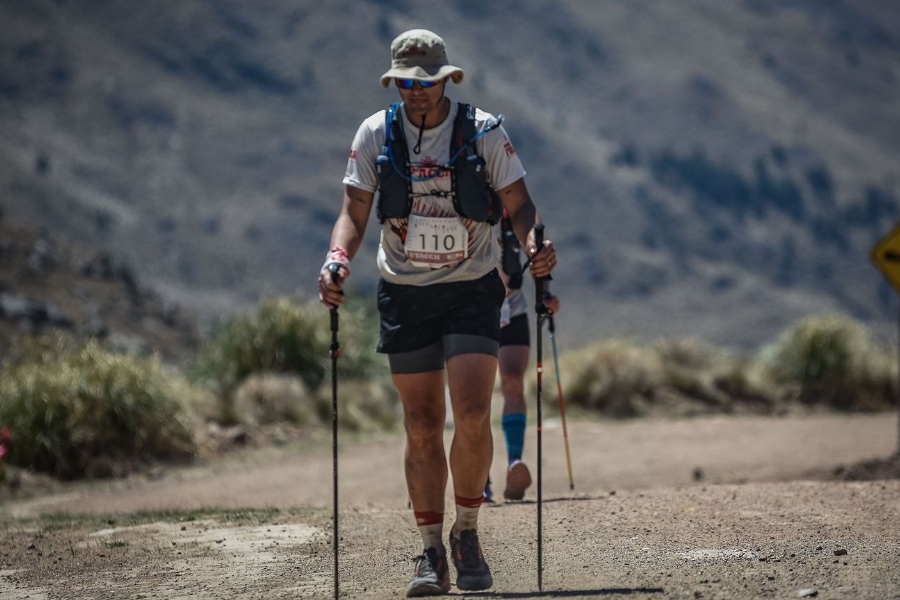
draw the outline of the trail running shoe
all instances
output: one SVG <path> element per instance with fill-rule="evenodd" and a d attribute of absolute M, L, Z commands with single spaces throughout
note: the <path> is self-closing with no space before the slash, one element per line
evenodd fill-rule
<path fill-rule="evenodd" d="M 492 484 L 490 477 L 489 477 L 485 486 L 483 494 L 484 502 L 489 503 L 494 503 Z"/>
<path fill-rule="evenodd" d="M 414 575 L 407 588 L 407 597 L 414 597 L 447 594 L 451 588 L 448 565 L 445 551 L 443 547 L 439 548 L 427 548 L 416 560 Z"/>
<path fill-rule="evenodd" d="M 489 568 L 485 560 L 479 543 L 477 531 L 473 529 L 461 531 L 459 540 L 451 534 L 450 539 L 451 553 L 454 565 L 457 571 L 457 586 L 460 590 L 471 591 L 485 590 L 491 587 L 493 582 Z"/>
<path fill-rule="evenodd" d="M 532 479 L 529 471 L 526 465 L 520 460 L 515 460 L 510 465 L 508 469 L 506 481 L 506 487 L 504 491 L 504 498 L 507 500 L 523 500 L 526 489 L 532 484 Z"/>

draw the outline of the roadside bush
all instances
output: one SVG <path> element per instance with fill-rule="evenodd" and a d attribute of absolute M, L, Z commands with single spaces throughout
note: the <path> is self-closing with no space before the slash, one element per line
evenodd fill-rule
<path fill-rule="evenodd" d="M 732 404 L 748 412 L 767 414 L 780 414 L 788 411 L 788 403 L 791 399 L 789 392 L 782 387 L 775 383 L 764 367 L 755 361 L 742 358 L 737 358 L 713 372 L 713 382 L 716 388 L 728 396 Z"/>
<path fill-rule="evenodd" d="M 364 433 L 375 433 L 395 428 L 402 420 L 402 411 L 398 394 L 388 379 L 377 379 L 368 381 L 357 380 L 339 384 L 339 401 L 338 420 L 339 426 L 349 431 Z M 316 394 L 317 402 L 317 410 L 320 422 L 332 423 L 332 402 L 331 387 L 325 386 Z"/>
<path fill-rule="evenodd" d="M 819 408 L 844 411 L 885 411 L 896 405 L 899 394 L 897 348 L 876 344 L 866 326 L 850 318 L 830 315 L 804 319 L 781 334 L 777 341 L 751 357 L 741 356 L 694 339 L 663 339 L 648 347 L 642 347 L 620 340 L 610 340 L 562 356 L 564 395 L 570 404 L 614 418 L 630 418 L 650 415 L 672 417 L 737 413 L 778 414 Z M 528 393 L 534 394 L 533 383 Z"/>
<path fill-rule="evenodd" d="M 652 346 L 659 357 L 663 372 L 662 386 L 680 394 L 684 401 L 697 404 L 687 409 L 689 413 L 697 414 L 712 413 L 755 412 L 769 413 L 776 410 L 782 395 L 777 388 L 756 364 L 722 349 L 714 347 L 700 340 L 690 338 L 663 339 Z"/>
<path fill-rule="evenodd" d="M 139 358 L 107 353 L 95 341 L 77 346 L 58 342 L 54 345 L 35 346 L 16 353 L 17 358 L 0 366 L 0 423 L 8 427 L 12 435 L 8 460 L 13 464 L 69 479 L 85 476 L 108 476 L 121 472 L 133 463 L 150 460 L 182 460 L 192 457 L 197 449 L 193 436 L 195 419 L 202 418 L 207 397 L 161 365 L 155 357 Z"/>
<path fill-rule="evenodd" d="M 332 420 L 332 390 L 330 386 L 321 386 L 317 392 L 311 392 L 297 376 L 276 374 L 255 374 L 248 377 L 234 395 L 234 410 L 236 422 L 245 425 L 264 425 L 287 422 L 297 425 L 319 425 L 330 424 Z M 402 415 L 398 395 L 387 378 L 377 378 L 366 381 L 355 379 L 339 383 L 339 427 L 354 432 L 376 432 L 392 429 L 399 424 Z"/>
<path fill-rule="evenodd" d="M 234 394 L 234 414 L 238 423 L 249 425 L 265 425 L 284 422 L 300 425 L 315 423 L 319 420 L 317 413 L 316 399 L 307 389 L 302 380 L 295 375 L 273 374 L 256 374 L 248 376 Z"/>
<path fill-rule="evenodd" d="M 229 399 L 244 380 L 255 374 L 281 374 L 298 376 L 309 391 L 315 391 L 327 376 L 330 365 L 329 345 L 331 337 L 328 311 L 317 303 L 299 304 L 285 298 L 272 298 L 261 301 L 257 313 L 240 316 L 223 323 L 201 350 L 196 374 L 199 379 L 213 385 L 223 398 Z M 339 339 L 342 353 L 338 362 L 340 377 L 352 379 L 372 377 L 386 374 L 386 362 L 374 353 L 377 337 L 377 319 L 363 309 L 347 306 L 341 309 Z M 226 413 L 233 410 L 226 406 Z"/>
<path fill-rule="evenodd" d="M 821 405 L 841 410 L 885 410 L 897 400 L 897 379 L 896 354 L 873 344 L 869 330 L 860 323 L 843 316 L 829 315 L 806 319 L 784 332 L 774 345 L 764 350 L 761 359 L 777 382 L 789 386 L 803 403 L 809 405 Z"/>
<path fill-rule="evenodd" d="M 722 360 L 725 355 L 723 351 L 708 344 L 704 341 L 692 338 L 676 338 L 672 339 L 663 339 L 658 341 L 653 345 L 653 349 L 659 357 L 663 364 L 698 370 L 703 369 L 709 369 Z"/>
<path fill-rule="evenodd" d="M 603 414 L 617 418 L 637 417 L 647 413 L 652 392 L 661 382 L 662 373 L 658 357 L 652 352 L 620 340 L 596 344 L 586 349 L 569 354 L 563 364 L 568 365 L 562 379 L 564 383 L 566 400 L 577 406 L 598 411 Z"/>

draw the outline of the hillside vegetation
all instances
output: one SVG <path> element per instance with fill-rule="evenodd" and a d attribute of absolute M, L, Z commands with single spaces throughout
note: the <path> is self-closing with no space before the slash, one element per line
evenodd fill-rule
<path fill-rule="evenodd" d="M 9 214 L 94 249 L 109 250 L 164 297 L 212 320 L 255 305 L 265 295 L 313 296 L 315 275 L 338 210 L 347 149 L 359 122 L 396 97 L 376 82 L 389 63 L 388 44 L 398 32 L 421 25 L 446 37 L 451 61 L 467 70 L 466 80 L 449 94 L 506 116 L 506 126 L 528 172 L 528 182 L 562 258 L 555 287 L 569 307 L 559 341 L 570 350 L 600 338 L 696 337 L 728 348 L 754 349 L 800 318 L 823 313 L 844 313 L 870 326 L 879 337 L 891 335 L 898 302 L 867 259 L 868 249 L 900 219 L 897 155 L 900 150 L 900 12 L 893 1 L 770 0 L 588 3 L 572 0 L 418 3 L 407 0 L 338 0 L 322 3 L 271 0 L 250 4 L 235 0 L 75 3 L 35 0 L 0 3 L 0 129 L 0 204 Z M 352 280 L 363 290 L 372 290 L 377 223 L 373 219 Z"/>
<path fill-rule="evenodd" d="M 324 309 L 282 298 L 263 300 L 257 311 L 229 320 L 205 343 L 191 369 L 164 366 L 156 356 L 144 357 L 110 352 L 95 340 L 20 343 L 0 365 L 0 423 L 11 439 L 4 446 L 13 465 L 68 478 L 114 475 L 155 463 L 206 456 L 248 443 L 266 443 L 266 431 L 276 427 L 283 442 L 287 431 L 315 430 L 333 419 L 329 353 L 330 333 L 323 324 Z M 664 339 L 648 347 L 622 341 L 604 342 L 560 356 L 564 397 L 570 406 L 587 415 L 619 419 L 639 417 L 685 417 L 713 414 L 755 413 L 774 416 L 814 410 L 883 411 L 896 404 L 898 393 L 897 351 L 874 342 L 865 327 L 847 318 L 823 317 L 800 322 L 756 355 L 742 357 L 693 340 Z M 367 433 L 398 429 L 402 412 L 383 359 L 373 354 L 375 320 L 351 306 L 341 309 L 342 354 L 338 360 L 339 424 L 348 431 Z M 547 408 L 556 409 L 548 378 Z"/>

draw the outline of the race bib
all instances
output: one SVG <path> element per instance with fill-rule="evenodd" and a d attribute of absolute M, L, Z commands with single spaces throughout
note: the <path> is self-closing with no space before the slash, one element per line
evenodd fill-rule
<path fill-rule="evenodd" d="M 464 260 L 468 255 L 468 231 L 458 217 L 450 217 L 440 218 L 409 215 L 406 239 L 404 247 L 405 254 L 413 265 L 437 268 L 454 265 Z"/>

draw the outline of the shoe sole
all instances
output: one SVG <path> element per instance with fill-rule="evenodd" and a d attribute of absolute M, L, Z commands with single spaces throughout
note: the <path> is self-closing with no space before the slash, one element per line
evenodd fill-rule
<path fill-rule="evenodd" d="M 410 585 L 407 589 L 407 597 L 419 597 L 426 596 L 443 595 L 450 592 L 450 585 L 447 581 L 446 588 L 440 585 L 432 583 L 423 583 L 425 582 L 415 585 Z"/>
<path fill-rule="evenodd" d="M 480 591 L 489 589 L 494 584 L 491 576 L 489 573 L 488 575 L 479 577 L 468 577 L 458 578 L 457 583 L 457 589 L 464 591 Z"/>
<path fill-rule="evenodd" d="M 526 489 L 532 484 L 532 479 L 529 471 L 527 467 L 524 463 L 518 462 L 509 469 L 506 481 L 506 488 L 504 491 L 504 498 L 508 500 L 523 500 Z"/>

